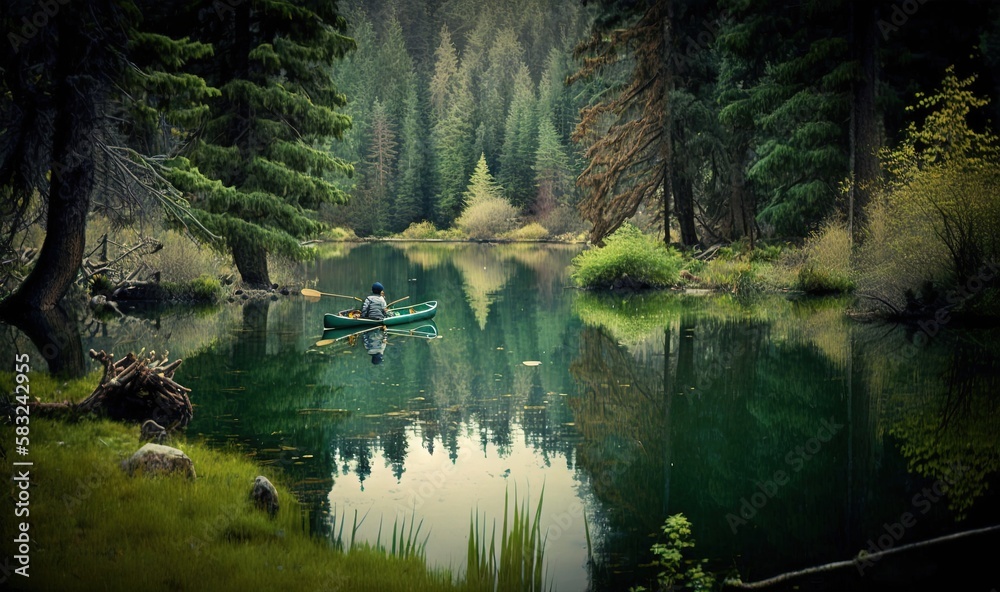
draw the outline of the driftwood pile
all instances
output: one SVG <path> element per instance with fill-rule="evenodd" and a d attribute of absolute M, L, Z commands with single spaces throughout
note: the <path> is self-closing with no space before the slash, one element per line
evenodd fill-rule
<path fill-rule="evenodd" d="M 34 406 L 37 411 L 51 415 L 58 415 L 66 413 L 97 413 L 116 420 L 142 423 L 152 420 L 152 425 L 166 432 L 187 426 L 193 416 L 193 408 L 188 394 L 191 390 L 172 380 L 174 373 L 181 363 L 181 359 L 168 363 L 168 351 L 158 356 L 154 350 L 147 355 L 131 353 L 116 361 L 112 353 L 89 351 L 90 356 L 104 364 L 104 373 L 98 386 L 86 399 L 75 405 L 69 402 L 53 403 L 38 403 Z"/>
<path fill-rule="evenodd" d="M 132 353 L 116 361 L 112 353 L 90 351 L 90 356 L 103 364 L 105 368 L 103 377 L 94 392 L 76 407 L 79 412 L 98 411 L 116 419 L 143 421 L 150 419 L 170 429 L 187 426 L 193 415 L 193 409 L 188 394 L 191 390 L 173 381 L 173 374 L 183 361 L 180 359 L 168 363 L 168 351 L 159 356 L 153 351 L 141 358 Z"/>

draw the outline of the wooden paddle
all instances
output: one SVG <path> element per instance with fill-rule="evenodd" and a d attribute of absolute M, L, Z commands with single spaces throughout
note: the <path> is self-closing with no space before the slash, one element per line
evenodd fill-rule
<path fill-rule="evenodd" d="M 405 296 L 401 298 L 387 304 L 387 309 L 394 304 L 395 304 L 409 298 L 409 296 Z"/>
<path fill-rule="evenodd" d="M 330 293 L 320 292 L 316 290 L 305 288 L 301 290 L 301 295 L 312 298 L 317 298 L 321 296 L 328 296 L 337 297 L 356 300 L 356 301 L 363 302 L 363 300 L 357 297 L 353 296 L 348 296 Z"/>
<path fill-rule="evenodd" d="M 344 335 L 335 339 L 323 339 L 315 343 L 315 347 L 322 347 L 348 338 L 354 336 L 376 329 L 383 328 L 383 325 L 377 325 L 368 327 L 358 331 Z"/>
<path fill-rule="evenodd" d="M 409 330 L 403 330 L 388 328 L 386 330 L 387 335 L 400 336 L 409 336 L 427 339 L 435 339 L 439 337 L 436 331 L 432 332 L 428 331 L 420 331 L 420 327 Z"/>

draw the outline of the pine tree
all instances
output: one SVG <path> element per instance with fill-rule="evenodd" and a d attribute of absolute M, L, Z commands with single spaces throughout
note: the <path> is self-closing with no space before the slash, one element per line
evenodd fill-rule
<path fill-rule="evenodd" d="M 747 76 L 733 83 L 732 101 L 726 105 L 722 115 L 729 121 L 753 121 L 755 159 L 749 166 L 746 177 L 761 194 L 760 218 L 772 225 L 778 234 L 802 235 L 814 228 L 835 209 L 839 185 L 849 174 L 849 130 L 844 124 L 851 116 L 850 93 L 857 65 L 852 62 L 848 40 L 849 14 L 843 3 L 814 0 L 789 7 L 774 1 L 751 6 L 727 1 L 733 17 L 720 39 L 723 49 L 732 59 L 743 61 L 733 73 Z"/>
<path fill-rule="evenodd" d="M 410 86 L 415 82 L 414 64 L 407 50 L 401 26 L 393 11 L 384 27 L 384 32 L 380 35 L 375 61 L 375 93 L 386 108 L 389 120 L 397 124 L 403 120 L 405 105 Z"/>
<path fill-rule="evenodd" d="M 222 91 L 222 97 L 212 103 L 212 113 L 189 164 L 219 183 L 200 183 L 190 175 L 179 174 L 177 180 L 198 196 L 199 219 L 209 230 L 223 237 L 246 286 L 255 288 L 270 286 L 267 259 L 269 252 L 296 258 L 305 254 L 298 241 L 315 234 L 322 228 L 310 213 L 321 204 L 343 202 L 347 196 L 326 177 L 352 174 L 352 166 L 330 155 L 321 145 L 328 137 L 339 138 L 350 125 L 350 118 L 334 109 L 345 105 L 346 98 L 335 89 L 330 72 L 332 64 L 354 46 L 354 42 L 342 34 L 347 25 L 332 2 L 297 6 L 278 0 L 226 5 L 219 25 L 214 14 L 201 24 L 204 39 L 213 43 L 217 51 L 204 76 Z"/>
<path fill-rule="evenodd" d="M 409 224 L 429 217 L 427 202 L 428 159 L 426 158 L 427 146 L 424 133 L 426 124 L 417 93 L 415 84 L 411 84 L 405 104 L 405 112 L 401 133 L 401 148 L 398 166 L 398 180 L 395 204 L 391 215 L 392 231 L 399 232 L 404 230 Z"/>
<path fill-rule="evenodd" d="M 355 195 L 352 206 L 354 229 L 359 235 L 380 234 L 384 229 L 387 223 L 386 217 L 391 208 L 392 187 L 396 176 L 396 159 L 397 155 L 395 133 L 389 121 L 389 116 L 383 103 L 376 99 L 371 110 L 371 140 L 367 158 L 363 167 L 364 183 L 361 189 Z"/>
<path fill-rule="evenodd" d="M 502 199 L 502 189 L 489 171 L 488 165 L 484 154 L 481 155 L 469 180 L 467 188 L 463 195 L 463 204 L 466 208 L 489 200 Z"/>
<path fill-rule="evenodd" d="M 440 226 L 449 226 L 461 211 L 462 197 L 471 163 L 468 156 L 471 152 L 474 140 L 471 117 L 474 103 L 469 89 L 468 76 L 460 72 L 447 115 L 435 125 L 433 130 L 438 186 L 438 196 L 434 206 L 434 222 Z"/>
<path fill-rule="evenodd" d="M 440 122 L 446 116 L 453 92 L 458 70 L 458 56 L 447 25 L 442 25 L 440 33 L 440 43 L 435 53 L 435 62 L 434 73 L 429 85 L 432 123 Z"/>
<path fill-rule="evenodd" d="M 499 175 L 509 201 L 519 208 L 532 207 L 535 194 L 532 168 L 537 142 L 535 103 L 536 103 L 533 86 L 527 66 L 522 64 L 515 77 L 513 96 L 505 127 L 503 148 L 500 158 Z"/>
<path fill-rule="evenodd" d="M 490 47 L 486 57 L 486 68 L 480 81 L 479 96 L 479 121 L 482 126 L 481 149 L 486 155 L 489 162 L 498 162 L 504 137 L 505 121 L 517 88 L 517 78 L 524 67 L 523 52 L 515 32 L 508 27 L 498 32 Z"/>
<path fill-rule="evenodd" d="M 672 142 L 673 125 L 669 99 L 675 85 L 671 49 L 673 45 L 673 2 L 647 1 L 627 5 L 608 2 L 589 39 L 577 46 L 576 56 L 585 58 L 579 71 L 570 80 L 591 80 L 598 76 L 608 76 L 606 97 L 582 109 L 573 140 L 584 145 L 589 162 L 577 182 L 586 191 L 579 208 L 584 218 L 592 222 L 591 241 L 599 242 L 635 214 L 643 204 L 658 205 L 656 209 L 663 224 L 665 241 L 669 241 L 669 197 L 678 198 L 671 185 L 675 154 Z M 683 244 L 696 244 L 692 204 L 677 200 L 676 206 Z"/>
<path fill-rule="evenodd" d="M 131 223 L 153 204 L 162 205 L 167 220 L 186 217 L 187 203 L 162 176 L 163 159 L 150 156 L 174 145 L 153 142 L 152 125 L 191 125 L 205 113 L 200 101 L 213 93 L 201 78 L 181 71 L 189 61 L 206 55 L 211 50 L 205 45 L 164 35 L 140 17 L 160 5 L 140 1 L 118 2 L 95 1 L 88 4 L 60 6 L 47 25 L 26 36 L 11 33 L 7 38 L 13 51 L 3 52 L 0 64 L 0 127 L 5 132 L 0 155 L 0 192 L 3 211 L 3 249 L 11 248 L 13 237 L 32 222 L 31 211 L 40 211 L 35 195 L 44 199 L 46 234 L 38 260 L 18 290 L 3 302 L 5 311 L 19 311 L 17 322 L 24 319 L 24 311 L 52 311 L 76 277 L 84 255 L 87 216 L 95 206 L 120 215 L 119 223 Z M 36 3 L 10 3 L 2 23 L 27 23 L 38 14 Z"/>
<path fill-rule="evenodd" d="M 537 216 L 543 216 L 561 204 L 565 205 L 566 198 L 572 184 L 569 159 L 565 152 L 556 129 L 549 119 L 545 118 L 539 123 L 538 138 L 538 145 L 533 168 L 535 175 L 535 182 L 537 189 L 537 196 L 534 209 Z"/>

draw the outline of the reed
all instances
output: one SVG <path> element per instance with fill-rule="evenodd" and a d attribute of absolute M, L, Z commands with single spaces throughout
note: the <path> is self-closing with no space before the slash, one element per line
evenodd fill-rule
<path fill-rule="evenodd" d="M 534 592 L 548 589 L 544 572 L 544 552 L 545 540 L 541 527 L 541 513 L 544 497 L 544 486 L 533 514 L 526 500 L 519 504 L 516 487 L 512 505 L 508 490 L 505 494 L 504 509 L 499 557 L 495 554 L 496 526 L 495 519 L 487 546 L 485 517 L 481 528 L 478 513 L 470 522 L 470 532 L 467 558 L 466 585 L 471 590 L 495 592 L 520 591 Z"/>

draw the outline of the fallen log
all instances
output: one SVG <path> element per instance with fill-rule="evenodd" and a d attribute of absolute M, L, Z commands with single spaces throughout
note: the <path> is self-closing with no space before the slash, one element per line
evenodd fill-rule
<path fill-rule="evenodd" d="M 69 410 L 72 414 L 97 413 L 113 419 L 140 423 L 151 420 L 162 426 L 167 426 L 168 431 L 187 425 L 193 416 L 193 408 L 188 394 L 191 390 L 173 381 L 173 374 L 182 363 L 180 359 L 168 363 L 168 351 L 158 356 L 154 350 L 143 357 L 143 351 L 137 356 L 132 352 L 116 361 L 113 354 L 89 350 L 90 357 L 102 363 L 104 370 L 100 383 L 88 397 L 79 403 L 36 403 L 35 409 L 44 413 L 56 413 Z"/>

